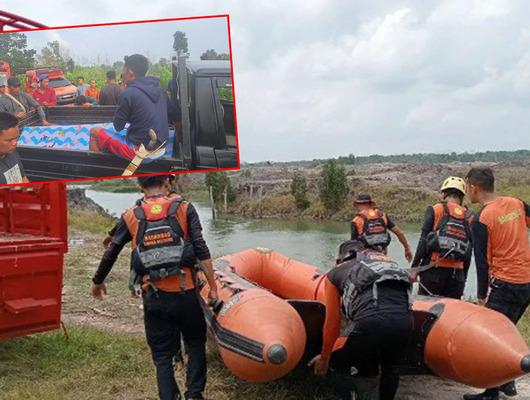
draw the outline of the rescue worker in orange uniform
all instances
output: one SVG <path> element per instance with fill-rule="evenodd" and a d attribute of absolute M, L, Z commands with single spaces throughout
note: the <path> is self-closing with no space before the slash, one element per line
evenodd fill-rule
<path fill-rule="evenodd" d="M 465 181 L 459 177 L 452 176 L 445 179 L 440 189 L 442 201 L 432 206 L 427 207 L 421 232 L 412 267 L 431 266 L 420 274 L 420 285 L 418 293 L 422 295 L 436 295 L 458 299 L 462 297 L 472 254 L 471 235 L 471 227 L 472 213 L 463 204 L 465 193 Z"/>
<path fill-rule="evenodd" d="M 325 375 L 329 367 L 333 369 L 337 392 L 344 399 L 358 398 L 365 399 L 394 400 L 399 384 L 399 376 L 396 366 L 402 351 L 408 343 L 413 330 L 413 318 L 410 303 L 411 280 L 407 271 L 379 250 L 368 248 L 359 240 L 350 240 L 343 243 L 339 249 L 338 265 L 328 272 L 324 281 L 324 304 L 326 308 L 322 349 L 321 353 L 308 364 L 313 366 L 316 375 Z M 333 346 L 340 335 L 349 337 L 341 350 L 332 353 Z M 352 379 L 351 374 L 353 366 L 357 372 Z M 341 335 L 341 321 L 343 317 L 344 321 Z M 377 377 L 381 371 L 378 388 Z M 348 380 L 352 381 L 349 386 L 345 384 Z"/>
<path fill-rule="evenodd" d="M 369 194 L 361 194 L 354 200 L 353 205 L 357 213 L 351 223 L 351 240 L 359 239 L 367 246 L 385 252 L 391 240 L 389 230 L 395 234 L 402 245 L 404 249 L 404 255 L 408 262 L 412 261 L 413 256 L 406 238 L 404 234 L 393 221 L 388 217 L 387 213 L 377 208 L 375 203 Z"/>
<path fill-rule="evenodd" d="M 126 211 L 121 217 L 111 242 L 104 254 L 93 279 L 92 295 L 100 300 L 106 292 L 105 280 L 125 244 L 131 242 L 131 267 L 138 275 L 144 307 L 144 320 L 147 339 L 156 369 L 159 398 L 163 400 L 178 400 L 182 398 L 174 376 L 173 360 L 179 348 L 178 339 L 182 333 L 188 356 L 185 399 L 202 400 L 206 382 L 206 358 L 205 354 L 206 328 L 204 316 L 195 288 L 192 268 L 197 260 L 203 265 L 206 279 L 211 288 L 209 296 L 212 301 L 218 299 L 210 252 L 202 236 L 202 228 L 195 207 L 178 196 L 168 196 L 167 179 L 166 175 L 137 178 L 144 196 L 142 201 Z"/>
<path fill-rule="evenodd" d="M 528 237 L 528 229 L 530 225 L 530 209 L 528 204 L 521 200 L 512 197 L 500 196 L 494 190 L 495 181 L 493 171 L 489 168 L 472 168 L 466 176 L 466 192 L 472 203 L 477 203 L 482 206 L 472 224 L 474 254 L 477 271 L 477 295 L 479 304 L 495 310 L 505 315 L 516 325 L 530 303 L 530 245 Z M 479 394 L 464 394 L 464 400 L 498 400 L 500 391 L 509 396 L 515 396 L 517 392 L 515 382 L 511 381 L 497 388 L 490 388 Z"/>

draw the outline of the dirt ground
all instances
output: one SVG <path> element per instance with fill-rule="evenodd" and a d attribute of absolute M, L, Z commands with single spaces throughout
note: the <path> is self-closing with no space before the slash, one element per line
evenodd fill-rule
<path fill-rule="evenodd" d="M 65 268 L 65 281 L 63 297 L 63 319 L 67 329 L 69 325 L 84 324 L 111 331 L 139 335 L 143 334 L 143 327 L 141 301 L 131 297 L 127 289 L 128 265 L 128 251 L 123 251 L 107 280 L 108 295 L 103 301 L 94 300 L 90 295 L 91 277 L 96 269 L 103 250 L 99 237 L 75 231 L 69 231 L 70 239 L 78 244 L 71 245 L 66 257 Z M 450 400 L 461 399 L 463 394 L 474 390 L 464 385 L 434 377 L 424 376 L 404 376 L 398 393 L 397 400 L 417 400 L 421 399 Z M 527 376 L 518 380 L 519 395 L 513 399 L 530 400 L 530 376 Z"/>

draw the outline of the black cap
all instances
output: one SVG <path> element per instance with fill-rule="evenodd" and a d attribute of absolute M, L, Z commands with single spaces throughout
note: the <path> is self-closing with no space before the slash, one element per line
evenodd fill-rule
<path fill-rule="evenodd" d="M 9 78 L 8 79 L 7 83 L 9 87 L 17 87 L 21 85 L 20 81 L 18 77 L 13 76 Z"/>
<path fill-rule="evenodd" d="M 369 204 L 373 203 L 373 201 L 370 194 L 359 194 L 355 200 L 354 201 L 355 204 Z"/>

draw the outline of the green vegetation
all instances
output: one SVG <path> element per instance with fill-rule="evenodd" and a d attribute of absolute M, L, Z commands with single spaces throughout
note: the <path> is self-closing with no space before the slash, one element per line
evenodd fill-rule
<path fill-rule="evenodd" d="M 310 203 L 307 197 L 307 182 L 305 178 L 302 174 L 298 172 L 294 174 L 291 185 L 291 193 L 295 200 L 296 206 L 299 210 L 303 210 L 307 208 Z"/>
<path fill-rule="evenodd" d="M 102 214 L 73 207 L 70 207 L 68 211 L 68 219 L 69 227 L 96 234 L 109 231 L 116 222 L 114 218 L 108 215 Z"/>
<path fill-rule="evenodd" d="M 33 68 L 35 62 L 34 58 L 37 51 L 27 48 L 27 38 L 25 34 L 21 33 L 5 33 L 0 35 L 0 60 L 8 62 L 10 66 L 13 75 L 24 74 L 26 70 Z"/>
<path fill-rule="evenodd" d="M 344 168 L 342 166 L 338 166 L 335 160 L 328 160 L 323 167 L 319 183 L 319 195 L 321 201 L 329 211 L 334 212 L 340 209 L 345 203 L 348 192 L 348 184 Z"/>
<path fill-rule="evenodd" d="M 466 152 L 462 153 L 455 153 L 457 152 L 439 154 L 435 153 L 424 153 L 392 155 L 381 155 L 357 156 L 351 154 L 335 158 L 338 164 L 347 165 L 357 165 L 387 163 L 398 163 L 429 164 L 459 162 L 499 162 L 528 161 L 530 158 L 530 150 L 521 149 L 513 151 L 491 151 L 471 153 Z M 330 159 L 314 159 L 308 160 L 281 162 L 274 162 L 266 161 L 247 164 L 254 166 L 284 165 L 288 166 L 293 165 L 308 167 L 315 167 L 325 163 Z"/>
<path fill-rule="evenodd" d="M 177 52 L 178 56 L 187 55 L 188 55 L 188 41 L 186 35 L 186 33 L 181 31 L 176 31 L 173 35 L 174 40 L 173 45 L 173 49 Z"/>
<path fill-rule="evenodd" d="M 223 201 L 224 192 L 226 191 L 227 195 L 227 201 L 232 204 L 236 198 L 236 194 L 231 184 L 231 182 L 225 171 L 220 172 L 215 172 L 205 174 L 205 185 L 207 190 L 212 187 L 213 200 L 217 203 Z"/>
<path fill-rule="evenodd" d="M 205 52 L 201 54 L 200 59 L 203 60 L 228 60 L 230 59 L 230 55 L 226 53 L 218 53 L 213 49 L 209 49 L 205 51 Z"/>
<path fill-rule="evenodd" d="M 68 339 L 58 332 L 19 338 L 0 343 L 0 388 L 3 400 L 33 400 L 96 399 L 101 400 L 156 399 L 156 386 L 154 369 L 146 343 L 142 337 L 112 333 L 84 327 L 69 329 Z M 273 392 L 275 400 L 313 399 L 328 400 L 334 399 L 330 384 L 322 379 L 315 378 L 304 365 L 281 381 L 258 385 L 243 382 L 234 377 L 224 366 L 214 352 L 208 354 L 209 371 L 207 391 L 206 395 L 217 400 L 270 398 Z M 182 378 L 185 371 L 179 370 L 179 386 L 183 388 Z"/>

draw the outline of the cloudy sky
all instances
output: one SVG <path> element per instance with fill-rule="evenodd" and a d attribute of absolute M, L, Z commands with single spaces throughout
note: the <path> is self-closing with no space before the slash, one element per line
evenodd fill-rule
<path fill-rule="evenodd" d="M 502 150 L 529 148 L 530 111 L 530 3 L 526 1 L 488 0 L 419 0 L 415 1 L 371 0 L 303 0 L 279 1 L 201 0 L 193 2 L 178 0 L 107 0 L 40 0 L 37 7 L 29 7 L 27 2 L 4 0 L 1 7 L 52 26 L 156 18 L 164 18 L 229 13 L 231 20 L 240 146 L 242 161 L 309 159 L 352 154 L 358 155 L 427 152 Z"/>
<path fill-rule="evenodd" d="M 50 30 L 27 32 L 28 47 L 35 49 L 39 52 L 50 41 L 57 40 L 75 61 L 84 65 L 91 64 L 112 63 L 119 60 L 123 60 L 123 56 L 141 52 L 156 63 L 162 56 L 169 60 L 173 54 L 173 34 L 178 30 L 185 32 L 188 40 L 188 48 L 190 55 L 190 60 L 197 61 L 205 50 L 213 49 L 220 53 L 229 53 L 227 17 L 223 17 L 213 18 L 197 19 L 104 26 Z"/>

